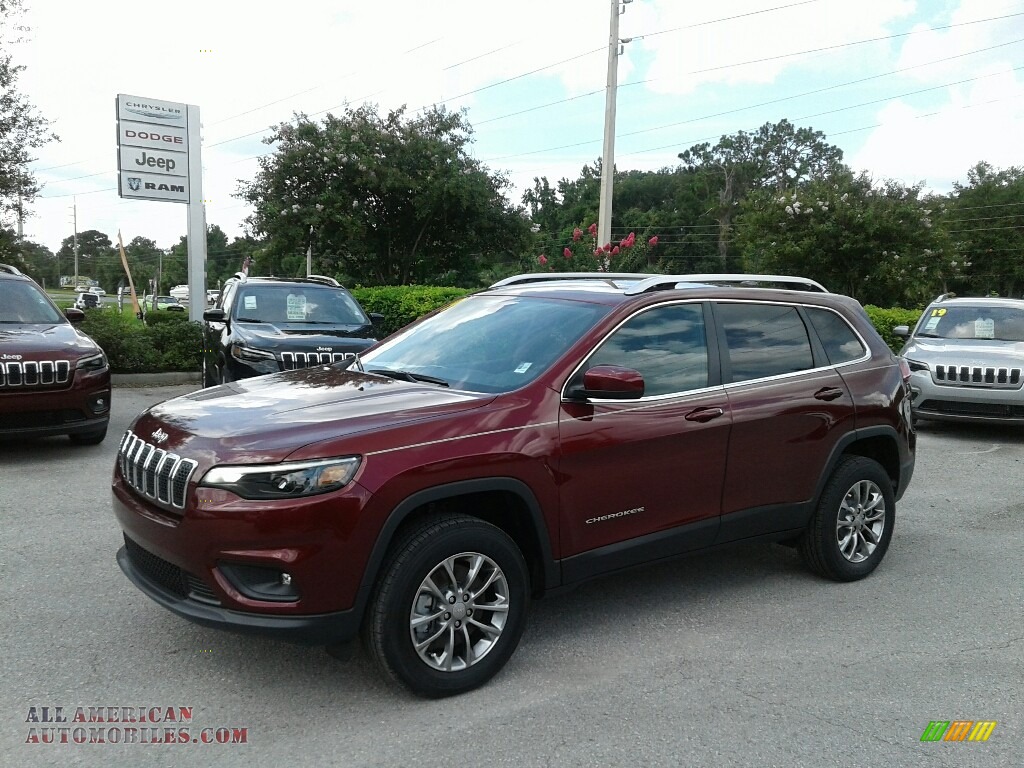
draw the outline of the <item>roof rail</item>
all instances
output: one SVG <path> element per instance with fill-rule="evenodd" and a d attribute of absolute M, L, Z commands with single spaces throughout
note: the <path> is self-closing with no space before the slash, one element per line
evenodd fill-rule
<path fill-rule="evenodd" d="M 650 277 L 626 289 L 626 295 L 634 295 L 657 290 L 668 290 L 676 288 L 680 283 L 721 284 L 745 287 L 762 287 L 821 292 L 828 292 L 826 288 L 812 279 L 794 276 L 738 273 L 708 273 L 703 274 L 663 275 Z"/>
<path fill-rule="evenodd" d="M 950 299 L 957 298 L 957 294 L 953 292 L 948 292 L 940 295 L 933 301 L 937 303 Z"/>
<path fill-rule="evenodd" d="M 621 273 L 599 272 L 554 272 L 550 273 L 528 273 L 506 278 L 492 284 L 491 289 L 495 288 L 541 282 L 581 280 L 623 280 L 640 281 L 656 277 L 650 273 Z"/>
<path fill-rule="evenodd" d="M 15 267 L 11 265 L 0 263 L 0 271 L 6 272 L 10 274 L 20 276 L 24 274 Z"/>
<path fill-rule="evenodd" d="M 339 282 L 332 277 L 320 275 L 314 275 L 307 275 L 305 279 L 311 281 L 328 285 L 334 287 L 341 287 Z"/>

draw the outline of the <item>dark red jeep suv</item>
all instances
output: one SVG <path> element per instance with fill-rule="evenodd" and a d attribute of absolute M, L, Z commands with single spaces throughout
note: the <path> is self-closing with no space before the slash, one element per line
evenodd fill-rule
<path fill-rule="evenodd" d="M 103 441 L 107 431 L 111 400 L 110 370 L 103 350 L 89 337 L 73 326 L 86 317 L 81 309 L 69 308 L 63 313 L 34 281 L 10 265 L 0 264 L 0 439 L 67 435 L 77 444 L 94 445 Z"/>
<path fill-rule="evenodd" d="M 737 541 L 793 541 L 815 573 L 844 582 L 863 578 L 879 566 L 893 534 L 896 505 L 913 474 L 915 438 L 909 418 L 908 376 L 855 301 L 802 279 L 768 276 L 529 275 L 509 279 L 420 320 L 350 361 L 246 379 L 163 402 L 139 416 L 122 439 L 113 478 L 113 507 L 125 537 L 117 560 L 130 580 L 157 603 L 199 624 L 332 645 L 361 634 L 371 656 L 387 676 L 423 696 L 446 696 L 478 687 L 503 667 L 519 643 L 531 598 L 613 571 Z"/>

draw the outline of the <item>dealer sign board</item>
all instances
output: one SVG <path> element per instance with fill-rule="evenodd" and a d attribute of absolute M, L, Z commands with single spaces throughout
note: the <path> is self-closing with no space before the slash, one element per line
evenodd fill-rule
<path fill-rule="evenodd" d="M 119 195 L 125 198 L 189 203 L 187 104 L 119 94 L 116 101 L 118 145 Z"/>

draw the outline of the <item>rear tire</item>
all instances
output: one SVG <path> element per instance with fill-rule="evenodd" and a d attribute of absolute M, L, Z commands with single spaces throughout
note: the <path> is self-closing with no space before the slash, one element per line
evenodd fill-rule
<path fill-rule="evenodd" d="M 425 698 L 437 698 L 463 693 L 483 685 L 500 670 L 515 651 L 525 626 L 530 594 L 528 572 L 524 558 L 513 540 L 497 527 L 476 518 L 455 514 L 425 519 L 394 544 L 383 567 L 363 625 L 363 640 L 368 652 L 386 678 Z"/>
<path fill-rule="evenodd" d="M 858 580 L 870 574 L 880 563 L 890 543 L 895 521 L 895 499 L 891 479 L 882 466 L 872 459 L 859 456 L 844 456 L 839 462 L 825 486 L 809 525 L 800 541 L 799 552 L 808 566 L 819 575 L 838 581 Z"/>

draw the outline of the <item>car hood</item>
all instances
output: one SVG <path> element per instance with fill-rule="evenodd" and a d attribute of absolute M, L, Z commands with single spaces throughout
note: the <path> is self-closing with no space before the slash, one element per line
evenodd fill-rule
<path fill-rule="evenodd" d="M 241 339 L 259 349 L 269 351 L 284 351 L 296 349 L 311 350 L 323 346 L 322 352 L 330 351 L 334 352 L 359 351 L 376 342 L 371 336 L 372 331 L 365 325 L 338 326 L 317 326 L 304 323 L 254 324 L 235 322 L 235 332 Z"/>
<path fill-rule="evenodd" d="M 923 362 L 947 365 L 953 365 L 1021 367 L 1024 363 L 1024 342 L 1017 342 L 971 339 L 940 339 L 914 338 L 907 343 L 900 354 L 905 357 Z"/>
<path fill-rule="evenodd" d="M 97 352 L 99 348 L 91 338 L 80 332 L 69 323 L 58 323 L 54 324 L 34 324 L 20 325 L 0 324 L 0 357 L 17 360 L 16 355 L 20 355 L 23 361 L 62 359 L 70 359 Z"/>
<path fill-rule="evenodd" d="M 251 378 L 207 389 L 160 403 L 141 415 L 131 429 L 138 437 L 159 447 L 196 460 L 208 466 L 218 463 L 263 463 L 279 461 L 304 445 L 397 426 L 485 406 L 496 396 L 453 390 L 429 384 L 410 383 L 328 367 L 315 367 Z"/>

